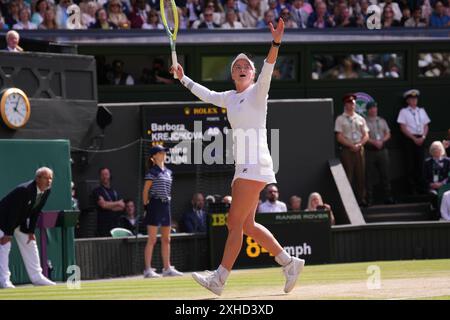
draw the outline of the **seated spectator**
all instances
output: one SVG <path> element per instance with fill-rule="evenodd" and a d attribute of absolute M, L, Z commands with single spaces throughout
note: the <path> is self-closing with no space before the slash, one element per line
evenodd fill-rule
<path fill-rule="evenodd" d="M 56 16 L 55 10 L 53 7 L 49 7 L 44 14 L 44 19 L 42 23 L 38 26 L 38 29 L 45 30 L 53 30 L 57 29 Z"/>
<path fill-rule="evenodd" d="M 125 203 L 116 190 L 113 189 L 111 185 L 111 174 L 109 168 L 101 168 L 99 171 L 99 179 L 100 185 L 92 191 L 92 195 L 97 207 L 97 236 L 104 237 L 110 237 L 110 230 L 118 226 L 118 222 L 119 214 L 125 210 Z"/>
<path fill-rule="evenodd" d="M 123 3 L 119 0 L 109 0 L 107 9 L 108 17 L 109 22 L 113 23 L 115 25 L 120 29 L 129 29 L 131 24 L 130 23 L 127 17 L 123 11 L 122 4 Z"/>
<path fill-rule="evenodd" d="M 108 20 L 108 16 L 106 10 L 103 8 L 101 8 L 96 11 L 96 21 L 95 23 L 90 25 L 89 28 L 96 29 L 110 30 L 111 29 L 117 29 L 117 26 L 109 21 Z"/>
<path fill-rule="evenodd" d="M 432 14 L 430 18 L 430 22 L 429 23 L 431 27 L 449 27 L 450 25 L 450 17 L 447 13 L 445 7 L 441 1 L 437 1 L 435 4 L 434 8 L 434 12 Z"/>
<path fill-rule="evenodd" d="M 151 9 L 149 5 L 147 4 L 146 0 L 136 0 L 136 3 L 133 9 L 133 12 L 130 13 L 129 19 L 131 24 L 131 28 L 138 28 L 136 29 L 142 28 L 142 25 L 147 22 L 150 11 L 155 9 Z"/>
<path fill-rule="evenodd" d="M 316 12 L 311 13 L 308 19 L 307 26 L 309 28 L 316 28 L 318 29 L 331 28 L 335 26 L 335 22 L 332 16 L 330 16 L 327 10 L 327 5 L 323 2 L 319 2 L 316 7 Z"/>
<path fill-rule="evenodd" d="M 18 30 L 33 30 L 37 29 L 37 25 L 31 22 L 30 19 L 30 13 L 27 8 L 22 8 L 19 13 L 19 21 L 17 24 L 13 25 L 13 29 Z"/>
<path fill-rule="evenodd" d="M 58 27 L 58 29 L 67 29 L 68 14 L 67 10 L 69 6 L 73 4 L 71 0 L 60 0 L 57 6 L 56 7 L 56 20 Z"/>
<path fill-rule="evenodd" d="M 322 198 L 320 194 L 316 192 L 312 193 L 311 193 L 308 199 L 307 211 L 325 211 L 325 210 L 330 212 L 330 221 L 331 225 L 335 225 L 335 218 L 334 216 L 330 205 L 323 202 Z"/>
<path fill-rule="evenodd" d="M 227 195 L 223 197 L 221 201 L 222 203 L 226 204 L 231 205 L 232 201 L 232 197 L 231 195 Z"/>
<path fill-rule="evenodd" d="M 413 12 L 412 17 L 411 17 L 407 20 L 405 22 L 404 26 L 407 27 L 427 27 L 426 20 L 422 18 L 422 11 L 420 7 L 416 7 Z"/>
<path fill-rule="evenodd" d="M 225 17 L 225 21 L 224 24 L 222 24 L 221 28 L 224 29 L 242 29 L 243 27 L 244 26 L 240 23 L 242 22 L 237 21 L 238 16 L 237 16 L 235 11 L 233 10 L 228 10 L 226 13 Z"/>
<path fill-rule="evenodd" d="M 6 16 L 5 17 L 5 21 L 11 30 L 15 24 L 19 23 L 20 19 L 19 16 L 20 8 L 18 2 L 15 0 L 13 0 L 9 2 L 8 8 L 8 12 Z"/>
<path fill-rule="evenodd" d="M 166 66 L 165 68 L 164 60 L 160 58 L 155 58 L 153 61 L 152 69 L 144 68 L 140 79 L 141 83 L 146 84 L 173 84 L 174 80 L 173 76 L 168 72 Z"/>
<path fill-rule="evenodd" d="M 259 0 L 248 0 L 247 8 L 246 9 L 241 15 L 241 22 L 245 28 L 255 28 L 259 20 L 263 19 L 263 12 L 261 8 L 261 1 Z"/>
<path fill-rule="evenodd" d="M 264 14 L 264 18 L 257 23 L 256 28 L 265 29 L 269 27 L 269 23 L 272 23 L 275 29 L 276 27 L 275 13 L 271 10 L 267 10 Z"/>
<path fill-rule="evenodd" d="M 290 197 L 289 202 L 289 207 L 290 211 L 298 212 L 301 211 L 301 201 L 302 201 L 301 197 L 297 196 L 298 195 L 294 195 Z"/>
<path fill-rule="evenodd" d="M 200 0 L 187 0 L 186 5 L 187 12 L 186 15 L 188 19 L 188 24 L 189 28 L 193 28 L 193 24 L 196 22 L 200 21 L 200 16 L 202 12 L 202 6 Z M 229 1 L 233 1 L 234 4 L 234 0 L 227 0 Z"/>
<path fill-rule="evenodd" d="M 369 1 L 367 0 L 360 0 L 359 3 L 359 10 L 360 11 L 356 12 L 356 19 L 357 17 L 356 23 L 358 27 L 366 27 L 366 23 L 368 16 Z M 353 12 L 353 15 L 355 15 L 355 12 Z"/>
<path fill-rule="evenodd" d="M 288 212 L 287 207 L 285 203 L 278 200 L 279 198 L 279 192 L 277 187 L 273 184 L 269 184 L 265 189 L 265 196 L 266 200 L 258 206 L 258 212 L 261 213 L 284 212 Z"/>
<path fill-rule="evenodd" d="M 79 210 L 78 200 L 76 196 L 76 191 L 74 182 L 71 182 L 71 209 L 74 210 Z"/>
<path fill-rule="evenodd" d="M 293 20 L 292 15 L 288 8 L 285 8 L 281 10 L 280 15 L 283 20 L 285 24 L 285 28 L 298 28 L 298 27 L 297 23 Z"/>
<path fill-rule="evenodd" d="M 426 22 L 428 26 L 429 24 L 430 18 L 433 12 L 433 9 L 431 5 L 430 0 L 424 0 L 423 3 L 422 7 L 421 5 L 422 13 L 422 17 Z"/>
<path fill-rule="evenodd" d="M 136 216 L 136 209 L 134 201 L 130 199 L 127 199 L 124 201 L 125 205 L 125 215 L 122 215 L 119 219 L 119 227 L 126 229 L 130 231 L 134 234 L 137 232 L 138 220 Z"/>
<path fill-rule="evenodd" d="M 441 202 L 440 211 L 441 216 L 441 220 L 448 221 L 450 221 L 450 191 L 446 191 L 443 195 Z"/>
<path fill-rule="evenodd" d="M 398 22 L 400 22 L 400 21 L 402 17 L 402 12 L 397 2 L 395 2 L 392 0 L 386 0 L 378 5 L 383 12 L 386 7 L 390 7 L 392 11 L 393 17 L 394 20 Z"/>
<path fill-rule="evenodd" d="M 182 227 L 183 232 L 191 233 L 202 232 L 206 232 L 207 227 L 206 220 L 206 212 L 204 209 L 205 204 L 205 200 L 203 194 L 199 193 L 194 193 L 192 200 L 192 209 L 188 211 L 183 214 L 180 223 L 182 224 L 183 228 Z"/>
<path fill-rule="evenodd" d="M 179 30 L 187 30 L 189 24 L 187 14 L 187 10 L 184 6 L 183 8 L 177 7 L 178 14 L 179 18 Z"/>
<path fill-rule="evenodd" d="M 382 15 L 381 20 L 382 28 L 398 27 L 400 26 L 400 22 L 394 19 L 394 12 L 391 7 L 392 6 L 385 6 Z"/>
<path fill-rule="evenodd" d="M 132 76 L 125 72 L 124 71 L 124 62 L 120 60 L 114 60 L 112 64 L 113 71 L 112 72 L 112 79 L 110 79 L 111 83 L 109 84 L 118 85 L 134 85 L 134 80 Z"/>
<path fill-rule="evenodd" d="M 0 30 L 8 30 L 9 28 L 8 24 L 6 24 L 5 20 L 0 11 Z"/>
<path fill-rule="evenodd" d="M 35 11 L 32 16 L 31 20 L 34 24 L 38 26 L 43 22 L 45 13 L 49 7 L 47 0 L 38 0 L 36 3 L 35 7 Z"/>
<path fill-rule="evenodd" d="M 279 12 L 277 10 L 277 0 L 269 0 L 268 3 L 268 10 L 272 10 L 274 13 L 275 17 L 275 21 L 278 21 L 279 16 Z"/>
<path fill-rule="evenodd" d="M 220 28 L 220 25 L 216 24 L 213 20 L 213 10 L 206 8 L 203 14 L 204 20 L 204 21 L 199 24 L 198 27 L 200 29 L 213 29 Z"/>
<path fill-rule="evenodd" d="M 214 0 L 207 0 L 204 8 L 207 9 L 211 9 L 213 12 L 213 22 L 217 24 L 217 25 L 221 25 L 225 20 L 225 17 L 224 10 L 220 2 L 218 2 Z"/>
<path fill-rule="evenodd" d="M 82 14 L 81 19 L 82 25 L 88 28 L 96 22 L 96 13 L 98 9 L 98 4 L 94 1 L 88 1 L 84 7 L 84 11 L 82 11 Z"/>
<path fill-rule="evenodd" d="M 152 9 L 151 10 L 148 15 L 147 21 L 144 24 L 143 23 L 141 28 L 144 29 L 158 29 L 160 30 L 164 29 L 164 26 L 160 23 L 159 18 L 159 16 L 156 10 Z"/>
<path fill-rule="evenodd" d="M 336 27 L 356 27 L 357 25 L 357 21 L 356 17 L 355 17 L 350 14 L 350 10 L 345 6 L 340 13 L 339 16 L 335 17 Z"/>
<path fill-rule="evenodd" d="M 411 12 L 409 8 L 407 6 L 402 9 L 402 17 L 400 21 L 400 25 L 403 26 L 404 26 L 406 21 L 411 18 Z"/>
<path fill-rule="evenodd" d="M 11 31 L 8 31 L 5 37 L 6 39 L 7 46 L 4 50 L 4 51 L 13 52 L 23 52 L 23 50 L 19 45 L 19 43 L 20 37 L 18 32 L 14 30 L 9 30 Z"/>
<path fill-rule="evenodd" d="M 310 13 L 306 8 L 305 1 L 303 0 L 294 0 L 290 11 L 291 12 L 291 16 L 293 20 L 297 25 L 298 27 L 302 29 L 306 28 L 308 19 Z"/>
<path fill-rule="evenodd" d="M 445 184 L 447 184 L 450 170 L 450 159 L 446 157 L 445 150 L 443 144 L 439 141 L 434 141 L 431 145 L 429 150 L 431 157 L 426 160 L 424 166 L 425 170 L 424 174 L 427 185 L 430 193 L 437 195 L 440 188 Z"/>

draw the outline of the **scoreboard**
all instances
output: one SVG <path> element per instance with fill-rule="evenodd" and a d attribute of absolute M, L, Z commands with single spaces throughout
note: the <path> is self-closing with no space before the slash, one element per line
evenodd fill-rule
<path fill-rule="evenodd" d="M 195 172 L 197 166 L 207 165 L 216 171 L 227 170 L 234 164 L 232 153 L 232 140 L 226 110 L 206 103 L 187 103 L 183 105 L 174 103 L 161 106 L 142 106 L 143 130 L 142 134 L 145 144 L 144 151 L 157 144 L 162 145 L 170 149 L 167 155 L 166 162 L 174 172 Z M 146 151 L 143 156 L 147 156 Z"/>

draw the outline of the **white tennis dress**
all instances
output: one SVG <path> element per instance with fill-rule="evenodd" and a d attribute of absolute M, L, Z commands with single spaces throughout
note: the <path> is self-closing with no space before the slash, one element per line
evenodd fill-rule
<path fill-rule="evenodd" d="M 234 144 L 233 147 L 235 163 L 235 174 L 232 183 L 238 178 L 260 181 L 268 183 L 276 183 L 275 175 L 273 169 L 273 162 L 268 148 L 266 127 L 267 105 L 268 95 L 274 64 L 270 64 L 265 61 L 257 82 L 248 87 L 245 91 L 238 93 L 234 90 L 219 92 L 212 91 L 199 84 L 194 82 L 186 76 L 181 79 L 181 83 L 204 102 L 213 104 L 219 107 L 226 108 L 229 122 L 231 123 Z"/>

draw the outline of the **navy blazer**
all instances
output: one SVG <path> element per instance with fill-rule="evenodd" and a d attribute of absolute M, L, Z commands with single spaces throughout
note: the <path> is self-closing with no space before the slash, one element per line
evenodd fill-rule
<path fill-rule="evenodd" d="M 9 193 L 2 199 L 0 201 L 0 228 L 6 235 L 11 236 L 13 235 L 15 229 L 19 226 L 21 231 L 25 233 L 34 233 L 39 215 L 47 200 L 50 193 L 50 189 L 44 192 L 40 202 L 37 207 L 33 209 L 37 194 L 36 180 L 31 181 L 19 185 Z"/>
<path fill-rule="evenodd" d="M 182 226 L 182 231 L 185 232 L 191 233 L 200 232 L 206 232 L 206 213 L 203 209 L 202 211 L 203 213 L 202 218 L 199 217 L 193 209 L 189 211 L 184 213 L 181 220 Z"/>

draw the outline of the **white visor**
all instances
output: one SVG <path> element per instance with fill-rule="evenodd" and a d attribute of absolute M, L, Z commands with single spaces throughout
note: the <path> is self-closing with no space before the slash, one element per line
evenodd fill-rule
<path fill-rule="evenodd" d="M 239 60 L 243 59 L 248 61 L 253 70 L 255 71 L 255 67 L 253 62 L 252 62 L 248 56 L 242 53 L 238 54 L 236 58 L 235 58 L 231 64 L 231 72 L 232 74 L 234 64 Z"/>

